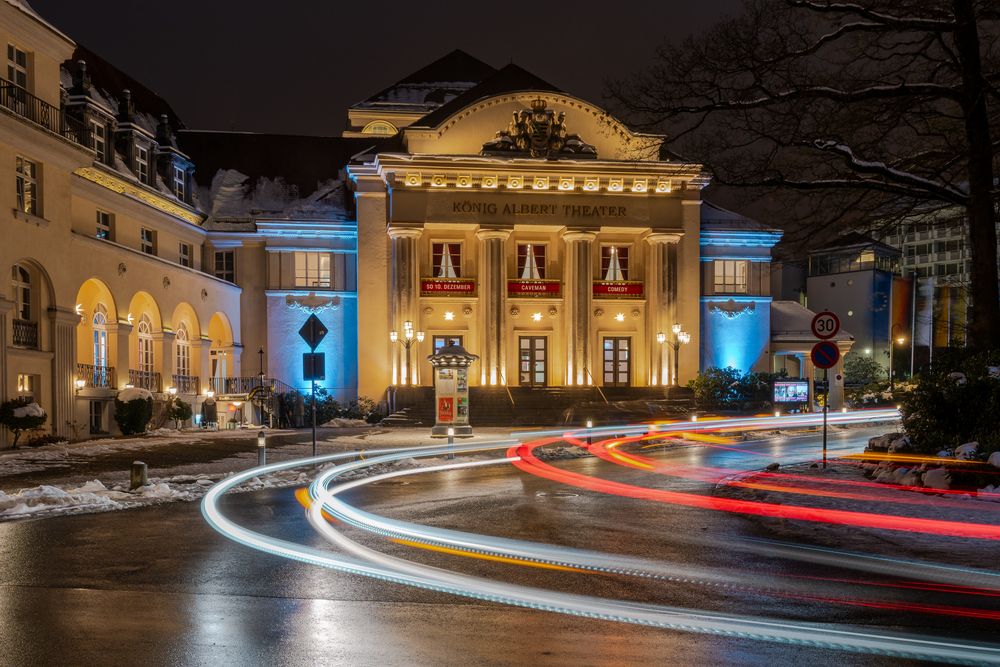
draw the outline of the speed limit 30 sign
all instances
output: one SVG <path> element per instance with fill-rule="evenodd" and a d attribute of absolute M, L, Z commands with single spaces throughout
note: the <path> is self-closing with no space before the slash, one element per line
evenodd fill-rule
<path fill-rule="evenodd" d="M 840 320 L 836 314 L 828 311 L 824 311 L 815 315 L 812 320 L 811 327 L 813 335 L 822 340 L 833 338 L 839 332 L 840 326 Z"/>

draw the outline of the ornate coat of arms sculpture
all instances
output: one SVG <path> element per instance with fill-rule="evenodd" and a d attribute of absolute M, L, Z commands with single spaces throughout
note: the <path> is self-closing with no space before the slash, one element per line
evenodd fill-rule
<path fill-rule="evenodd" d="M 580 158 L 596 158 L 597 154 L 594 146 L 586 143 L 576 134 L 567 134 L 564 111 L 558 113 L 546 108 L 546 102 L 539 98 L 531 102 L 531 110 L 523 109 L 513 112 L 513 118 L 507 129 L 498 131 L 494 139 L 483 145 L 482 155 L 512 155 L 554 159 L 561 156 Z"/>

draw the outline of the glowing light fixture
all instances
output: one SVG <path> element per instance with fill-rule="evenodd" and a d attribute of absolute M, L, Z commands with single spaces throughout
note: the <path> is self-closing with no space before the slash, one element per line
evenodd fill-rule
<path fill-rule="evenodd" d="M 658 332 L 656 335 L 656 341 L 661 344 L 665 342 L 666 340 L 666 334 L 662 332 Z"/>
<path fill-rule="evenodd" d="M 167 388 L 167 393 L 171 395 L 171 396 L 175 396 L 178 392 L 177 388 L 173 386 Z"/>
<path fill-rule="evenodd" d="M 444 319 L 447 321 L 453 321 L 455 316 L 453 311 L 446 311 L 444 314 Z"/>
<path fill-rule="evenodd" d="M 625 314 L 621 312 L 620 312 L 616 314 L 614 319 L 619 322 L 624 322 L 625 318 Z"/>
<path fill-rule="evenodd" d="M 86 385 L 86 381 L 83 379 L 79 378 L 75 380 L 74 384 L 77 391 L 79 391 L 83 389 Z"/>
<path fill-rule="evenodd" d="M 531 319 L 536 322 L 540 322 L 542 318 L 542 314 L 539 312 L 535 312 L 537 313 L 532 314 Z"/>

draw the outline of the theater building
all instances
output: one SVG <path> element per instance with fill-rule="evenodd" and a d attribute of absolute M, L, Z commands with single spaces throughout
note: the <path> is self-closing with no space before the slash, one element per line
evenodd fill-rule
<path fill-rule="evenodd" d="M 454 339 L 479 357 L 469 375 L 474 387 L 525 387 L 538 402 L 550 387 L 628 393 L 687 383 L 700 369 L 721 364 L 764 371 L 778 366 L 773 353 L 769 255 L 781 233 L 702 201 L 709 178 L 700 165 L 677 160 L 664 149 L 664 137 L 635 133 L 598 106 L 559 89 L 513 64 L 498 69 L 456 50 L 348 109 L 343 136 L 309 137 L 187 130 L 166 101 L 51 26 L 22 0 L 0 3 L 0 36 L 7 58 L 0 87 L 0 271 L 10 280 L 0 294 L 0 399 L 35 399 L 49 414 L 48 430 L 74 439 L 115 432 L 113 398 L 128 385 L 150 389 L 159 407 L 175 395 L 199 407 L 213 395 L 230 423 L 271 421 L 270 407 L 254 402 L 254 386 L 285 393 L 306 390 L 298 328 L 315 313 L 330 331 L 319 349 L 328 359 L 322 387 L 341 402 L 365 396 L 390 404 L 399 387 L 430 389 L 432 382 L 427 356 Z M 780 354 L 801 354 L 803 344 L 784 338 Z"/>

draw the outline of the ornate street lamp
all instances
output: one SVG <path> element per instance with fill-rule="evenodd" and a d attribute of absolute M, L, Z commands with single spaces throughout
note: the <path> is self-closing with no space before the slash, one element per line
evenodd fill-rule
<path fill-rule="evenodd" d="M 673 373 L 672 384 L 677 387 L 679 379 L 679 350 L 682 345 L 687 345 L 690 341 L 690 334 L 682 329 L 681 323 L 674 323 L 671 328 L 674 338 L 671 342 L 673 350 Z"/>
<path fill-rule="evenodd" d="M 414 331 L 412 321 L 407 320 L 403 324 L 403 328 L 402 337 L 396 330 L 390 331 L 389 336 L 392 343 L 400 343 L 406 351 L 404 373 L 401 384 L 414 384 L 413 379 L 414 375 L 411 371 L 411 363 L 410 350 L 413 345 L 423 342 L 425 335 L 423 331 Z"/>

